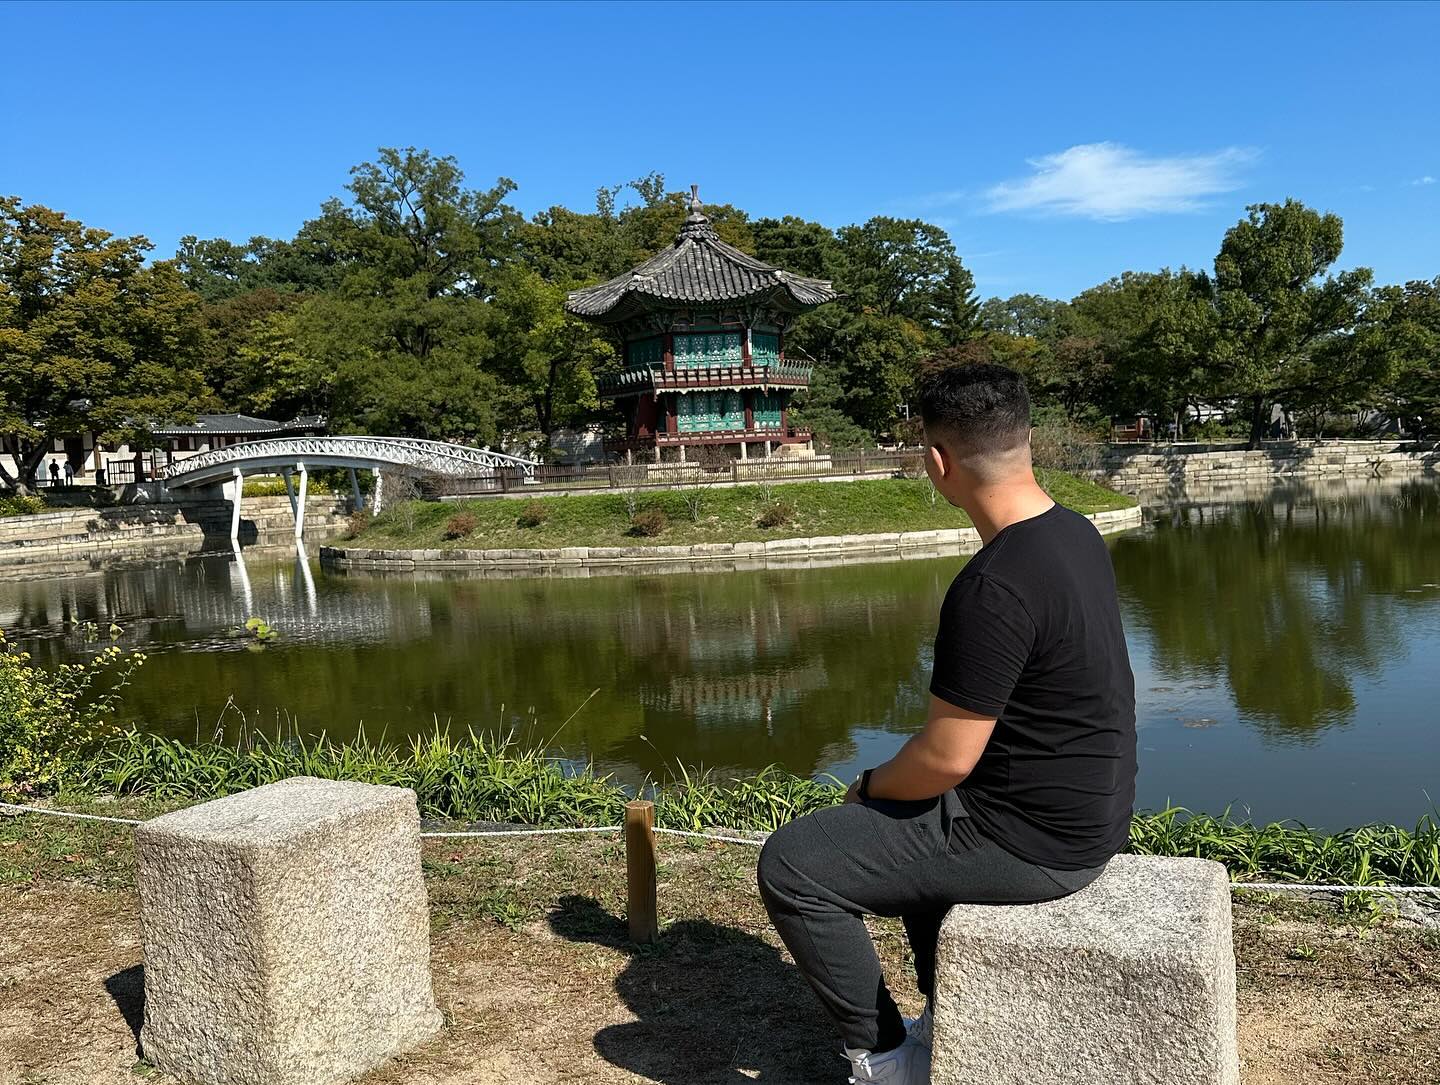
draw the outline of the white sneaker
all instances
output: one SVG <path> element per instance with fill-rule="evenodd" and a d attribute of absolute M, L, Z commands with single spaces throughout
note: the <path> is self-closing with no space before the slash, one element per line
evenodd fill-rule
<path fill-rule="evenodd" d="M 908 1039 L 901 1046 L 891 1051 L 878 1054 L 846 1048 L 844 1053 L 853 1066 L 849 1085 L 929 1085 L 931 1054 L 927 1047 Z"/>
<path fill-rule="evenodd" d="M 925 1009 L 919 1017 L 903 1019 L 907 1030 L 907 1038 L 927 1048 L 933 1047 L 933 1004 L 927 999 Z"/>

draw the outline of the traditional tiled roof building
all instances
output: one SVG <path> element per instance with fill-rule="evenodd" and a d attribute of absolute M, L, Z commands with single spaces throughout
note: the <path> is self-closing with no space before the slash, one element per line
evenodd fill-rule
<path fill-rule="evenodd" d="M 793 393 L 809 384 L 811 365 L 785 359 L 784 336 L 798 315 L 838 297 L 830 282 L 791 274 L 748 255 L 721 240 L 702 211 L 694 187 L 689 212 L 672 245 L 627 273 L 600 284 L 569 293 L 565 308 L 574 315 L 612 329 L 623 345 L 625 367 L 617 376 L 602 383 L 600 393 L 619 402 L 627 417 L 627 435 L 614 450 L 652 450 L 658 461 L 662 448 L 673 447 L 683 459 L 687 446 L 736 446 L 743 458 L 758 444 L 768 454 L 774 445 L 809 442 L 810 435 L 789 425 L 788 408 Z"/>

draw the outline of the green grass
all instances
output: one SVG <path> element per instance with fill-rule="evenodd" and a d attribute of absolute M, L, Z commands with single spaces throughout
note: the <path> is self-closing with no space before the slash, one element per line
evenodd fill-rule
<path fill-rule="evenodd" d="M 434 819 L 506 822 L 544 826 L 600 826 L 620 823 L 624 805 L 636 792 L 586 766 L 570 764 L 508 738 L 497 740 L 471 734 L 457 739 L 440 732 L 405 744 L 359 739 L 349 743 L 250 734 L 235 742 L 190 744 L 130 731 L 107 743 L 91 761 L 84 780 L 85 792 L 160 803 L 206 800 L 297 774 L 413 787 L 423 816 Z M 1355 884 L 1440 885 L 1440 826 L 1426 817 L 1412 830 L 1389 826 L 1363 826 L 1327 836 L 1294 823 L 1258 825 L 1172 809 L 1135 816 L 1128 851 L 1140 854 L 1207 858 L 1223 863 L 1236 880 Z M 656 821 L 662 827 L 698 830 L 718 828 L 769 831 L 798 816 L 838 802 L 843 794 L 834 779 L 804 779 L 776 767 L 737 780 L 679 768 L 669 778 L 649 782 L 641 791 L 656 802 Z"/>
<path fill-rule="evenodd" d="M 495 498 L 452 502 L 409 502 L 387 510 L 352 540 L 356 546 L 390 549 L 487 548 L 554 548 L 568 546 L 623 546 L 755 541 L 784 538 L 929 530 L 971 526 L 968 518 L 937 495 L 926 479 L 877 479 L 846 482 L 813 482 L 641 492 L 632 497 L 637 510 L 657 507 L 666 513 L 670 525 L 656 537 L 632 535 L 627 496 L 617 493 L 564 495 L 534 499 L 548 510 L 542 524 L 521 528 L 516 522 L 526 502 Z M 1041 482 L 1056 501 L 1084 514 L 1133 506 L 1131 498 L 1061 471 L 1037 471 Z M 764 509 L 781 500 L 794 507 L 793 518 L 778 527 L 764 528 L 757 523 Z M 463 538 L 445 539 L 446 522 L 462 511 L 475 516 L 476 528 Z M 687 502 L 697 494 L 699 507 L 694 511 Z"/>

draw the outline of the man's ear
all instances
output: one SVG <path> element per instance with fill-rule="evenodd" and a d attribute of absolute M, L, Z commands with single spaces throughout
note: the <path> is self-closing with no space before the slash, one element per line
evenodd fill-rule
<path fill-rule="evenodd" d="M 947 477 L 952 467 L 948 454 L 940 444 L 932 443 L 928 445 L 926 454 L 930 458 L 935 469 L 936 476 L 942 478 Z"/>

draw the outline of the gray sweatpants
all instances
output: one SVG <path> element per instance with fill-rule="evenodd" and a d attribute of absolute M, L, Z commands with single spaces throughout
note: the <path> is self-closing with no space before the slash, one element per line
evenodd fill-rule
<path fill-rule="evenodd" d="M 927 997 L 932 995 L 938 930 L 950 906 L 959 903 L 1028 903 L 1060 898 L 1091 883 L 1104 867 L 1075 871 L 1053 870 L 1024 861 L 980 835 L 965 811 L 959 793 L 952 791 L 937 799 L 914 802 L 877 800 L 825 809 L 787 824 L 770 837 L 760 857 L 758 876 L 761 895 L 776 929 L 828 1013 L 839 1024 L 845 1047 L 880 1052 L 891 1050 L 905 1040 L 904 1024 L 883 979 L 879 960 L 862 918 L 864 914 L 902 918 L 914 956 L 919 988 Z"/>

